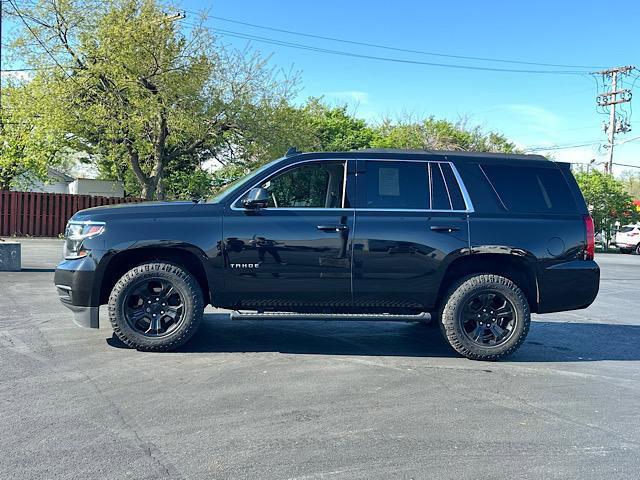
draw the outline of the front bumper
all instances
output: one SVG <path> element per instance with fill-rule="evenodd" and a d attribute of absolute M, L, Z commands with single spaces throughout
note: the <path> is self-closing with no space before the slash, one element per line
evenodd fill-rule
<path fill-rule="evenodd" d="M 95 291 L 95 263 L 89 258 L 64 261 L 57 266 L 54 277 L 54 282 L 61 303 L 73 312 L 73 321 L 79 326 L 87 328 L 99 328 L 99 300 Z"/>
<path fill-rule="evenodd" d="M 577 260 L 558 264 L 545 269 L 539 277 L 539 300 L 538 313 L 547 313 L 581 309 L 586 308 L 593 303 L 599 291 L 600 269 L 595 261 Z"/>

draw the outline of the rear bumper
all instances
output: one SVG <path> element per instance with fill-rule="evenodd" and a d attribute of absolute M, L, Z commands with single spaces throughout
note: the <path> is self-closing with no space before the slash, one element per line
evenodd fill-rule
<path fill-rule="evenodd" d="M 599 291 L 600 269 L 595 261 L 576 260 L 555 265 L 544 270 L 540 276 L 538 285 L 539 291 L 539 298 L 538 313 L 548 313 L 586 308 L 593 303 Z"/>
<path fill-rule="evenodd" d="M 54 277 L 54 281 L 60 301 L 66 307 L 72 311 L 73 315 L 73 321 L 79 326 L 87 328 L 99 328 L 99 305 L 95 299 L 93 294 L 95 270 L 91 269 L 86 269 L 92 265 L 82 260 L 73 260 L 71 261 L 64 261 L 57 266 Z"/>

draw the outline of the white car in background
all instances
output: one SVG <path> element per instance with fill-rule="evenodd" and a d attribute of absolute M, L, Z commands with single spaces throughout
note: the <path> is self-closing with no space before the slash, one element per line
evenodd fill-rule
<path fill-rule="evenodd" d="M 629 253 L 634 252 L 640 255 L 640 223 L 635 225 L 628 225 L 620 227 L 615 236 L 615 243 L 622 253 Z"/>

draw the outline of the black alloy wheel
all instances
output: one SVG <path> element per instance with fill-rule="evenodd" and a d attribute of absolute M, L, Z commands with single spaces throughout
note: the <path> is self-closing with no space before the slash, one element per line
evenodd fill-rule
<path fill-rule="evenodd" d="M 501 292 L 484 292 L 473 295 L 465 304 L 462 321 L 463 333 L 473 342 L 484 347 L 495 347 L 507 342 L 514 330 L 515 322 L 515 310 L 513 305 Z"/>
<path fill-rule="evenodd" d="M 184 318 L 184 300 L 181 294 L 170 281 L 163 279 L 145 279 L 132 286 L 124 302 L 124 316 L 129 326 L 138 333 L 146 336 L 155 337 L 168 335 L 180 326 Z"/>

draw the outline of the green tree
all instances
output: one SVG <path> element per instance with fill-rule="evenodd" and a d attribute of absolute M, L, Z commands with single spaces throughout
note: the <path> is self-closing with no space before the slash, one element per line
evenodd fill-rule
<path fill-rule="evenodd" d="M 640 200 L 640 173 L 632 171 L 624 171 L 621 177 L 625 189 L 629 195 L 635 199 Z"/>
<path fill-rule="evenodd" d="M 502 135 L 494 132 L 485 132 L 479 127 L 468 129 L 463 122 L 453 123 L 446 120 L 438 120 L 432 117 L 420 121 L 416 121 L 410 118 L 404 119 L 396 122 L 386 119 L 376 129 L 372 146 L 380 148 L 400 148 L 434 150 L 454 150 L 469 151 L 515 153 L 517 152 L 516 146 Z"/>
<path fill-rule="evenodd" d="M 347 105 L 342 105 L 330 107 L 317 98 L 311 98 L 305 106 L 302 113 L 306 118 L 312 144 L 310 149 L 321 151 L 345 151 L 361 149 L 370 147 L 374 137 L 374 130 L 362 119 L 357 118 L 349 114 Z"/>
<path fill-rule="evenodd" d="M 37 0 L 33 3 L 20 3 L 16 13 L 25 28 L 13 46 L 28 64 L 39 69 L 36 79 L 38 85 L 48 93 L 47 101 L 40 105 L 42 114 L 55 129 L 67 132 L 64 137 L 69 147 L 96 155 L 102 176 L 119 178 L 145 198 L 164 198 L 167 169 L 185 157 L 190 160 L 217 157 L 251 159 L 257 150 L 254 146 L 272 121 L 273 114 L 293 93 L 291 80 L 274 72 L 263 58 L 251 52 L 224 49 L 207 29 L 197 25 L 185 30 L 166 16 L 165 11 L 172 11 L 170 6 L 150 0 Z"/>
<path fill-rule="evenodd" d="M 37 179 L 44 181 L 47 177 L 47 166 L 56 164 L 59 160 L 58 154 L 61 148 L 59 140 L 61 136 L 44 127 L 43 121 L 38 115 L 36 107 L 39 99 L 33 97 L 27 85 L 7 85 L 3 90 L 3 108 L 0 120 L 0 190 L 6 190 L 13 188 L 19 188 L 24 184 Z"/>
<path fill-rule="evenodd" d="M 606 245 L 609 245 L 617 221 L 623 224 L 636 222 L 640 218 L 640 214 L 633 204 L 631 196 L 625 190 L 623 182 L 611 176 L 596 170 L 580 171 L 575 173 L 575 177 L 586 201 L 594 221 L 596 232 L 604 231 Z"/>

